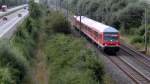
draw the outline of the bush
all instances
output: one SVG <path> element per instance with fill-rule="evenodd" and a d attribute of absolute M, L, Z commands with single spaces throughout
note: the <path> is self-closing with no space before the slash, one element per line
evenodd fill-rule
<path fill-rule="evenodd" d="M 12 47 L 9 42 L 4 41 L 6 42 L 5 43 L 1 41 L 0 48 L 1 49 L 0 54 L 0 81 L 1 79 L 0 83 L 3 84 L 17 84 L 21 83 L 21 82 L 24 78 L 25 75 L 28 68 L 28 62 L 23 56 L 22 57 L 20 53 L 13 48 Z"/>
<path fill-rule="evenodd" d="M 41 6 L 36 3 L 33 2 L 33 0 L 31 0 L 29 5 L 30 15 L 18 29 L 18 30 L 15 35 L 13 39 L 12 40 L 13 45 L 19 49 L 27 59 L 31 61 L 34 57 L 36 55 L 34 55 L 36 51 L 37 45 L 39 43 L 37 43 L 39 40 L 40 33 L 43 32 L 42 26 L 43 26 L 42 22 L 43 18 L 43 14 L 44 14 L 42 10 L 41 11 Z"/>
<path fill-rule="evenodd" d="M 23 56 L 24 56 L 29 60 L 31 60 L 34 56 L 35 52 L 34 54 L 37 44 L 38 38 L 38 34 L 39 30 L 37 30 L 37 26 L 35 20 L 29 17 L 30 18 L 27 18 L 24 22 L 18 29 L 18 30 L 15 35 L 13 39 L 12 40 L 13 45 L 19 49 L 23 54 Z"/>
<path fill-rule="evenodd" d="M 8 68 L 0 67 L 0 83 L 3 84 L 10 84 L 15 83 L 15 80 L 13 79 L 12 72 L 10 69 L 11 68 Z"/>
<path fill-rule="evenodd" d="M 142 36 L 137 36 L 139 35 L 135 36 L 134 36 L 131 41 L 131 43 L 142 43 L 144 40 Z"/>
<path fill-rule="evenodd" d="M 42 11 L 41 6 L 36 3 L 34 3 L 34 0 L 30 0 L 29 7 L 30 17 L 31 17 L 38 20 L 42 15 Z"/>
<path fill-rule="evenodd" d="M 102 63 L 96 58 L 94 53 L 90 50 L 85 48 L 85 43 L 82 41 L 78 39 L 74 39 L 74 37 L 67 36 L 62 34 L 58 34 L 54 36 L 47 42 L 46 47 L 45 49 L 47 57 L 47 63 L 49 67 L 49 83 L 54 84 L 60 84 L 58 83 L 65 84 L 98 84 L 103 82 L 102 78 L 104 74 L 103 66 Z"/>
<path fill-rule="evenodd" d="M 45 24 L 46 22 L 47 28 L 46 26 L 47 29 L 45 30 L 49 30 L 46 32 L 50 33 L 54 32 L 55 33 L 62 33 L 69 34 L 70 32 L 70 24 L 68 20 L 67 21 L 67 17 L 66 19 L 60 12 L 53 12 L 49 14 L 47 18 Z"/>

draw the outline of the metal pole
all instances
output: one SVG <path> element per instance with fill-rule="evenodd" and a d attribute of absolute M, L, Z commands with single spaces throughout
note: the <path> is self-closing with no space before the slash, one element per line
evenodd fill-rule
<path fill-rule="evenodd" d="M 80 9 L 80 36 L 81 34 L 81 16 L 82 6 Z"/>
<path fill-rule="evenodd" d="M 57 0 L 56 0 L 55 4 L 56 2 L 56 12 L 57 10 Z"/>
<path fill-rule="evenodd" d="M 145 7 L 145 53 L 147 53 L 147 9 Z"/>
<path fill-rule="evenodd" d="M 59 1 L 60 9 L 61 11 L 61 0 L 59 0 L 60 2 Z"/>
<path fill-rule="evenodd" d="M 68 0 L 67 1 L 67 20 L 69 18 L 68 13 L 69 15 L 68 10 L 69 12 L 68 5 Z"/>

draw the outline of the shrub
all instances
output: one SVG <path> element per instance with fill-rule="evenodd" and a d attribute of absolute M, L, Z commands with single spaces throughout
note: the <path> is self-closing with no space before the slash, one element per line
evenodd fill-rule
<path fill-rule="evenodd" d="M 82 41 L 73 37 L 67 36 L 62 34 L 58 34 L 54 36 L 47 42 L 46 47 L 45 49 L 47 57 L 47 63 L 49 67 L 49 83 L 56 84 L 60 84 L 58 83 L 65 84 L 96 84 L 101 83 L 103 82 L 102 78 L 104 74 L 103 66 L 102 64 L 97 58 L 93 52 L 85 47 L 85 42 Z"/>
<path fill-rule="evenodd" d="M 145 32 L 145 25 L 141 25 L 143 26 L 139 27 L 138 31 L 137 29 L 137 34 L 142 35 L 140 36 L 144 36 Z"/>
<path fill-rule="evenodd" d="M 36 3 L 34 3 L 34 0 L 30 0 L 29 4 L 29 8 L 30 16 L 35 19 L 39 19 L 42 15 L 42 10 L 40 6 L 41 5 L 39 5 Z"/>
<path fill-rule="evenodd" d="M 134 36 L 131 41 L 131 43 L 142 43 L 143 41 L 143 37 L 141 36 L 136 35 L 138 36 Z"/>
<path fill-rule="evenodd" d="M 13 75 L 12 70 L 11 72 L 10 68 L 8 68 L 0 67 L 0 84 L 12 84 L 16 83 L 16 80 L 12 79 L 14 78 Z"/>
<path fill-rule="evenodd" d="M 37 45 L 38 37 L 38 31 L 40 30 L 37 30 L 37 26 L 35 20 L 29 17 L 29 18 L 26 19 L 22 25 L 22 26 L 19 27 L 18 30 L 15 35 L 13 39 L 12 40 L 13 45 L 19 49 L 23 54 L 23 56 L 24 56 L 29 60 L 31 60 L 34 56 L 35 49 Z"/>
<path fill-rule="evenodd" d="M 54 13 L 50 13 L 47 18 L 46 23 L 47 27 L 45 28 L 49 28 L 45 30 L 48 30 L 48 33 L 52 32 L 50 33 L 54 32 L 55 33 L 62 33 L 69 34 L 70 32 L 70 24 L 68 20 L 59 12 L 52 12 Z"/>
<path fill-rule="evenodd" d="M 21 83 L 21 81 L 24 77 L 28 68 L 28 61 L 17 51 L 13 48 L 12 47 L 9 42 L 5 41 L 5 43 L 1 41 L 0 48 L 1 49 L 0 54 L 0 80 L 3 80 L 1 81 L 0 82 L 2 84 L 9 84 L 16 83 L 14 84 L 18 83 Z"/>

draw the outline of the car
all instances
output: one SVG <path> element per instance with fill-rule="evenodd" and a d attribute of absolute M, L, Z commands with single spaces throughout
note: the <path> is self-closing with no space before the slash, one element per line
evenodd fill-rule
<path fill-rule="evenodd" d="M 78 30 L 80 31 L 89 38 L 95 43 L 99 46 L 97 47 L 99 47 L 106 52 L 111 53 L 115 53 L 119 51 L 120 47 L 120 35 L 119 31 L 115 28 L 104 24 L 96 21 L 84 16 L 75 16 L 72 18 L 72 22 L 71 22 L 74 27 Z M 80 19 L 81 17 L 81 21 Z"/>
<path fill-rule="evenodd" d="M 8 20 L 8 19 L 5 15 L 3 18 L 4 21 Z"/>
<path fill-rule="evenodd" d="M 1 8 L 2 11 L 5 12 L 7 11 L 7 5 L 2 5 Z"/>
<path fill-rule="evenodd" d="M 18 17 L 22 17 L 22 14 L 18 14 Z"/>
<path fill-rule="evenodd" d="M 27 9 L 25 6 L 24 9 Z"/>

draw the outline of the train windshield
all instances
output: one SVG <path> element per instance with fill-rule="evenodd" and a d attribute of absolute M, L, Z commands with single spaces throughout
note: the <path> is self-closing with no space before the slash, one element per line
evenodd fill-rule
<path fill-rule="evenodd" d="M 106 41 L 110 41 L 115 42 L 113 41 L 118 41 L 119 37 L 118 39 L 118 33 L 105 33 L 104 36 L 104 40 Z"/>

